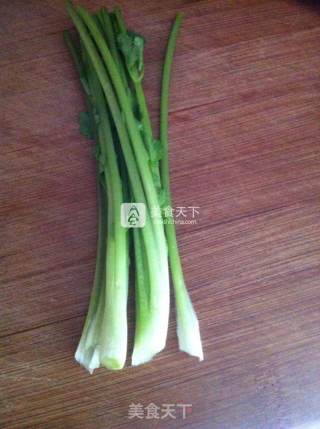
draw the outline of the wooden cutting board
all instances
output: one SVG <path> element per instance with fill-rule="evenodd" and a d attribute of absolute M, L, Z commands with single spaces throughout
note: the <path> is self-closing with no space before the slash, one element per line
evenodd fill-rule
<path fill-rule="evenodd" d="M 161 68 L 170 23 L 178 10 L 186 15 L 175 58 L 171 97 L 170 130 L 170 157 L 175 207 L 198 206 L 197 224 L 178 226 L 178 235 L 187 283 L 200 320 L 205 357 L 201 364 L 177 350 L 174 309 L 172 311 L 167 349 L 149 364 L 114 373 L 101 369 L 90 376 L 74 362 L 73 356 L 81 331 L 93 278 L 96 238 L 95 168 L 90 143 L 78 134 L 77 116 L 84 106 L 78 80 L 62 40 L 62 30 L 71 27 L 63 0 L 3 0 L 0 4 L 0 155 L 1 159 L 0 234 L 1 299 L 0 304 L 0 428 L 5 429 L 98 429 L 131 428 L 268 429 L 314 429 L 320 427 L 320 161 L 319 157 L 320 115 L 320 13 L 316 2 L 281 0 L 267 1 L 205 0 L 119 1 L 129 25 L 146 36 L 146 76 L 144 84 L 156 132 Z M 84 0 L 83 4 L 91 9 L 110 2 Z M 132 342 L 132 299 L 130 305 L 130 349 Z M 139 417 L 132 415 L 134 409 L 140 409 Z M 152 403 L 158 413 L 151 414 Z"/>

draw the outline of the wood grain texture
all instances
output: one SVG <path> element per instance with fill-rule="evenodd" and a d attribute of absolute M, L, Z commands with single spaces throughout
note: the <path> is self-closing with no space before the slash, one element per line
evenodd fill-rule
<path fill-rule="evenodd" d="M 73 355 L 81 330 L 91 288 L 95 258 L 96 220 L 95 170 L 90 144 L 78 134 L 77 116 L 83 105 L 79 83 L 61 37 L 62 30 L 71 26 L 62 0 L 0 1 L 0 161 L 1 165 L 0 222 L 1 234 L 0 265 L 1 274 L 0 329 L 0 427 L 4 429 L 111 429 L 120 428 L 269 429 L 315 429 L 320 427 L 320 228 L 319 224 L 320 182 L 319 114 L 320 76 L 320 14 L 317 2 L 244 0 L 205 0 L 119 1 L 131 27 L 147 37 L 145 87 L 155 125 L 157 126 L 161 64 L 171 20 L 179 9 L 186 16 L 178 46 L 174 67 L 170 119 L 170 156 L 175 206 L 200 206 L 199 224 L 179 226 L 178 235 L 187 283 L 200 320 L 206 359 L 200 364 L 177 350 L 174 314 L 172 310 L 167 349 L 149 364 L 115 373 L 100 369 L 91 377 L 73 361 Z M 186 419 L 128 419 L 129 403 L 140 403 L 146 406 L 150 404 L 189 403 L 193 407 Z M 107 2 L 84 0 L 83 4 L 92 9 Z"/>

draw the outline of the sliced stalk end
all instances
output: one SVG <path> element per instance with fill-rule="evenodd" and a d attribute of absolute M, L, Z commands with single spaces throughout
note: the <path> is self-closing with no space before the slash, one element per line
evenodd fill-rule
<path fill-rule="evenodd" d="M 91 374 L 93 373 L 95 369 L 99 368 L 102 366 L 110 370 L 119 370 L 123 368 L 125 364 L 125 352 L 117 354 L 108 353 L 108 356 L 103 356 L 102 348 L 100 344 L 86 346 L 86 340 L 80 342 L 76 351 L 75 356 L 75 360 L 82 366 Z"/>
<path fill-rule="evenodd" d="M 194 309 L 190 297 L 185 289 L 184 292 L 179 294 L 176 296 L 177 318 L 177 332 L 179 347 L 180 350 L 185 352 L 192 356 L 197 357 L 201 361 L 204 359 L 198 319 Z"/>
<path fill-rule="evenodd" d="M 162 350 L 163 349 L 155 351 L 146 350 L 143 348 L 140 349 L 135 349 L 132 355 L 132 360 L 131 362 L 132 366 L 137 366 L 151 361 L 156 354 Z"/>
<path fill-rule="evenodd" d="M 167 249 L 162 249 L 157 256 L 150 247 L 147 248 L 145 243 L 136 230 L 134 235 L 136 270 L 136 325 L 133 354 L 132 355 L 132 365 L 136 366 L 151 361 L 155 355 L 165 348 L 168 328 L 170 303 L 170 292 L 167 253 Z"/>
<path fill-rule="evenodd" d="M 135 337 L 134 347 L 132 357 L 132 365 L 135 366 L 151 361 L 155 355 L 164 349 L 166 344 L 169 315 L 169 301 L 168 301 L 156 309 L 151 310 L 142 326 L 137 326 Z"/>
<path fill-rule="evenodd" d="M 157 339 L 151 339 L 151 335 L 144 333 L 144 341 L 141 342 L 141 344 L 135 344 L 132 356 L 132 366 L 137 366 L 148 362 L 152 360 L 154 356 L 164 349 L 166 344 L 166 339 L 161 338 L 159 342 Z"/>
<path fill-rule="evenodd" d="M 100 367 L 100 350 L 99 352 L 100 347 L 98 345 L 94 347 L 91 347 L 87 349 L 84 349 L 80 343 L 75 354 L 75 360 L 82 366 L 91 374 L 93 374 L 94 370 Z"/>
<path fill-rule="evenodd" d="M 104 358 L 101 363 L 104 367 L 110 370 L 119 370 L 123 368 L 125 363 L 123 360 L 120 360 L 116 358 L 108 357 L 106 358 Z"/>

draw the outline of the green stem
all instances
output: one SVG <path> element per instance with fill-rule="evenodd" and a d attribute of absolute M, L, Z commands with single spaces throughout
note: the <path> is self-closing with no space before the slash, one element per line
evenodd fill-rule
<path fill-rule="evenodd" d="M 87 26 L 99 49 L 109 74 L 117 95 L 120 106 L 126 119 L 127 126 L 136 160 L 139 170 L 145 192 L 150 208 L 159 206 L 157 191 L 154 185 L 151 171 L 148 165 L 149 158 L 137 126 L 136 120 L 133 114 L 131 104 L 122 81 L 119 75 L 116 64 L 113 59 L 108 47 L 103 38 L 94 20 L 85 10 L 79 6 L 77 10 L 79 14 Z M 162 253 L 166 246 L 164 232 L 162 226 L 154 223 L 153 226 L 157 242 L 158 251 Z"/>
<path fill-rule="evenodd" d="M 116 7 L 117 8 L 114 8 L 112 12 L 115 18 L 116 24 L 118 28 L 119 33 L 125 33 L 126 31 L 126 26 L 123 18 L 122 13 L 120 8 Z"/>
<path fill-rule="evenodd" d="M 150 207 L 158 206 L 156 191 L 152 181 L 151 173 L 148 167 L 148 158 L 135 121 L 122 81 L 118 73 L 116 65 L 105 42 L 95 23 L 83 9 L 78 8 L 79 13 L 89 28 L 100 51 L 99 54 L 82 20 L 69 1 L 67 5 L 68 12 L 76 27 L 104 91 L 118 133 L 119 139 L 128 170 L 131 188 L 133 191 L 136 202 L 146 203 L 145 192 Z M 158 352 L 164 348 L 166 340 L 169 312 L 169 286 L 166 243 L 162 225 L 151 224 L 150 214 L 147 209 L 147 217 L 146 224 L 142 231 L 143 240 L 146 250 L 147 260 L 150 279 L 150 303 L 149 322 L 145 329 L 144 341 L 135 345 L 132 363 L 137 364 L 148 361 Z M 112 86 L 115 87 L 122 111 L 121 112 Z M 131 141 L 134 147 L 133 153 L 127 131 L 127 126 L 130 132 Z M 108 67 L 108 74 L 101 60 L 100 53 Z M 126 118 L 126 123 L 123 122 L 123 111 Z M 109 73 L 112 80 L 112 85 L 109 79 Z M 141 178 L 143 183 L 142 187 Z"/>
<path fill-rule="evenodd" d="M 133 231 L 134 242 L 135 264 L 135 299 L 136 309 L 135 332 L 135 343 L 139 343 L 143 341 L 144 331 L 145 333 L 145 327 L 148 323 L 149 317 L 149 302 L 148 279 L 148 267 L 146 263 L 147 257 L 140 231 L 136 227 Z"/>
<path fill-rule="evenodd" d="M 67 33 L 65 39 L 74 59 L 78 72 L 85 78 L 86 86 L 86 101 L 91 113 L 95 111 L 99 117 L 96 123 L 97 132 L 104 168 L 103 177 L 108 198 L 108 227 L 106 260 L 106 275 L 99 279 L 104 285 L 100 285 L 100 290 L 98 294 L 95 282 L 86 322 L 75 358 L 91 372 L 102 364 L 110 369 L 119 369 L 123 367 L 126 359 L 127 341 L 127 315 L 126 311 L 128 287 L 128 258 L 127 233 L 125 229 L 121 227 L 120 216 L 120 209 L 122 201 L 122 188 L 106 105 L 99 81 L 90 63 L 87 52 L 84 51 L 82 57 L 76 50 L 71 39 Z M 99 235 L 98 240 L 99 246 L 106 233 L 99 228 Z M 96 263 L 103 264 L 99 256 Z M 101 163 L 99 159 L 98 171 Z"/>
<path fill-rule="evenodd" d="M 94 369 L 98 367 L 99 363 L 94 359 L 96 347 L 99 343 L 100 331 L 100 326 L 102 326 L 104 303 L 105 264 L 106 252 L 107 216 L 107 205 L 104 191 L 100 181 L 99 167 L 97 170 L 98 218 L 98 236 L 97 245 L 96 264 L 93 288 L 91 293 L 88 310 L 80 341 L 75 354 L 75 359 L 84 366 L 92 373 Z"/>
<path fill-rule="evenodd" d="M 85 74 L 85 71 L 79 50 L 76 46 L 69 31 L 65 30 L 63 33 L 63 37 L 66 45 L 72 57 L 75 66 L 80 78 L 80 80 L 86 95 L 88 96 L 89 94 L 89 90 Z"/>
<path fill-rule="evenodd" d="M 116 36 L 114 32 L 112 21 L 110 15 L 106 9 L 102 7 L 101 12 L 101 17 L 103 24 L 103 26 L 110 51 L 117 65 L 124 84 L 128 92 L 129 91 L 126 75 L 125 69 L 120 56 L 117 46 Z"/>
<path fill-rule="evenodd" d="M 171 216 L 168 216 L 165 226 L 165 230 L 167 239 L 169 259 L 174 288 L 177 314 L 177 330 L 180 349 L 202 360 L 203 356 L 201 340 L 198 320 L 186 288 L 177 241 L 175 225 Z M 168 144 L 168 123 L 169 101 L 169 94 L 172 63 L 177 39 L 182 20 L 182 15 L 178 14 L 172 27 L 168 42 L 163 71 L 161 98 L 160 119 L 160 137 L 163 150 L 163 156 L 160 162 L 160 167 L 162 183 L 167 195 L 168 201 L 168 205 L 171 206 L 172 202 L 170 190 L 169 165 Z"/>
<path fill-rule="evenodd" d="M 146 149 L 149 155 L 150 159 L 150 167 L 155 186 L 159 197 L 162 191 L 161 182 L 160 172 L 159 167 L 159 161 L 154 160 L 154 153 L 156 152 L 154 146 L 156 143 L 153 136 L 152 126 L 148 109 L 142 85 L 142 80 L 133 79 L 131 73 L 127 68 L 127 75 L 128 75 L 134 90 L 133 92 L 136 96 L 136 101 L 139 112 L 139 120 L 142 124 L 142 134 Z M 115 19 L 120 33 L 127 34 L 127 28 L 120 9 L 116 9 L 114 13 Z M 159 199 L 159 204 L 161 207 L 161 203 Z"/>
<path fill-rule="evenodd" d="M 160 138 L 163 151 L 163 155 L 160 164 L 161 175 L 163 186 L 170 196 L 169 162 L 168 147 L 168 123 L 169 101 L 169 94 L 172 64 L 176 42 L 182 21 L 182 14 L 178 13 L 171 30 L 168 43 L 163 69 L 162 81 L 160 115 Z"/>
<path fill-rule="evenodd" d="M 144 133 L 145 133 L 146 147 L 149 153 L 151 152 L 150 147 L 153 143 L 153 134 L 151 122 L 148 110 L 144 93 L 141 82 L 134 82 L 134 86 L 137 99 L 138 106 L 141 117 L 142 124 Z"/>
<path fill-rule="evenodd" d="M 75 359 L 92 373 L 94 369 L 100 366 L 99 351 L 99 346 L 101 326 L 103 326 L 105 291 L 106 274 L 105 270 L 106 248 L 106 240 L 107 230 L 111 230 L 109 225 L 107 229 L 107 211 L 112 207 L 107 207 L 107 200 L 102 182 L 103 179 L 100 173 L 100 166 L 98 162 L 97 167 L 97 185 L 98 207 L 98 233 L 96 263 L 94 283 L 90 298 L 88 310 L 80 341 L 75 354 Z M 64 31 L 63 35 L 66 44 L 72 57 L 82 85 L 85 93 L 85 99 L 92 121 L 94 117 L 90 92 L 82 57 L 71 36 L 68 31 Z M 95 133 L 97 137 L 97 129 Z"/>
<path fill-rule="evenodd" d="M 107 99 L 118 134 L 121 146 L 126 163 L 131 186 L 136 202 L 138 202 L 146 204 L 145 196 L 135 158 L 130 142 L 120 109 L 110 81 L 102 63 L 99 55 L 85 27 L 80 18 L 76 13 L 70 3 L 67 3 L 68 11 L 79 32 L 80 36 L 87 51 L 93 66 L 96 72 Z M 154 238 L 150 223 L 147 218 L 146 224 L 143 230 L 144 239 L 149 248 L 148 259 L 151 263 L 150 270 L 150 274 L 155 282 L 157 281 L 155 266 L 158 266 L 159 263 L 155 245 Z"/>
<path fill-rule="evenodd" d="M 138 106 L 145 135 L 145 142 L 146 148 L 150 155 L 151 151 L 150 146 L 153 144 L 153 135 L 152 126 L 148 109 L 141 81 L 137 82 L 132 80 L 134 87 L 135 92 Z M 127 28 L 120 9 L 116 8 L 114 11 L 114 14 L 117 24 L 120 33 L 127 33 Z"/>
<path fill-rule="evenodd" d="M 105 172 L 107 185 L 110 190 L 113 210 L 112 209 L 113 218 L 111 224 L 113 231 L 111 238 L 112 244 L 114 247 L 114 260 L 107 264 L 107 277 L 109 268 L 114 271 L 113 278 L 107 279 L 105 305 L 105 316 L 104 320 L 105 334 L 102 339 L 101 363 L 109 369 L 121 369 L 125 363 L 127 347 L 127 306 L 128 284 L 128 260 L 127 233 L 126 229 L 121 226 L 121 205 L 123 201 L 122 187 L 112 135 L 109 118 L 102 91 L 98 87 L 94 94 L 100 119 L 99 124 L 99 138 L 102 155 L 106 163 Z"/>

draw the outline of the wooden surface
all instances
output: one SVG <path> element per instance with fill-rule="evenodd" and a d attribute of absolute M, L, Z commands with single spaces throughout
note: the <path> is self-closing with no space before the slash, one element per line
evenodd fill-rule
<path fill-rule="evenodd" d="M 174 66 L 170 121 L 170 155 L 175 206 L 200 206 L 199 224 L 179 226 L 179 240 L 188 286 L 200 320 L 205 356 L 201 364 L 177 350 L 173 310 L 167 347 L 151 364 L 114 373 L 102 369 L 90 376 L 74 362 L 73 356 L 81 331 L 92 283 L 95 255 L 96 223 L 95 169 L 89 142 L 79 136 L 76 117 L 83 107 L 79 83 L 61 38 L 61 30 L 72 27 L 61 0 L 3 0 L 0 4 L 0 64 L 1 214 L 0 405 L 0 428 L 5 429 L 82 429 L 145 428 L 244 429 L 316 429 L 320 427 L 320 233 L 319 218 L 320 176 L 319 147 L 320 125 L 320 13 L 315 2 L 283 1 L 177 1 L 120 1 L 130 26 L 147 37 L 145 89 L 155 119 L 158 111 L 160 68 L 170 23 L 176 11 L 184 11 L 186 15 Z M 131 403 L 151 404 L 193 404 L 186 419 L 128 419 L 128 411 Z M 110 2 L 82 1 L 90 8 Z"/>

